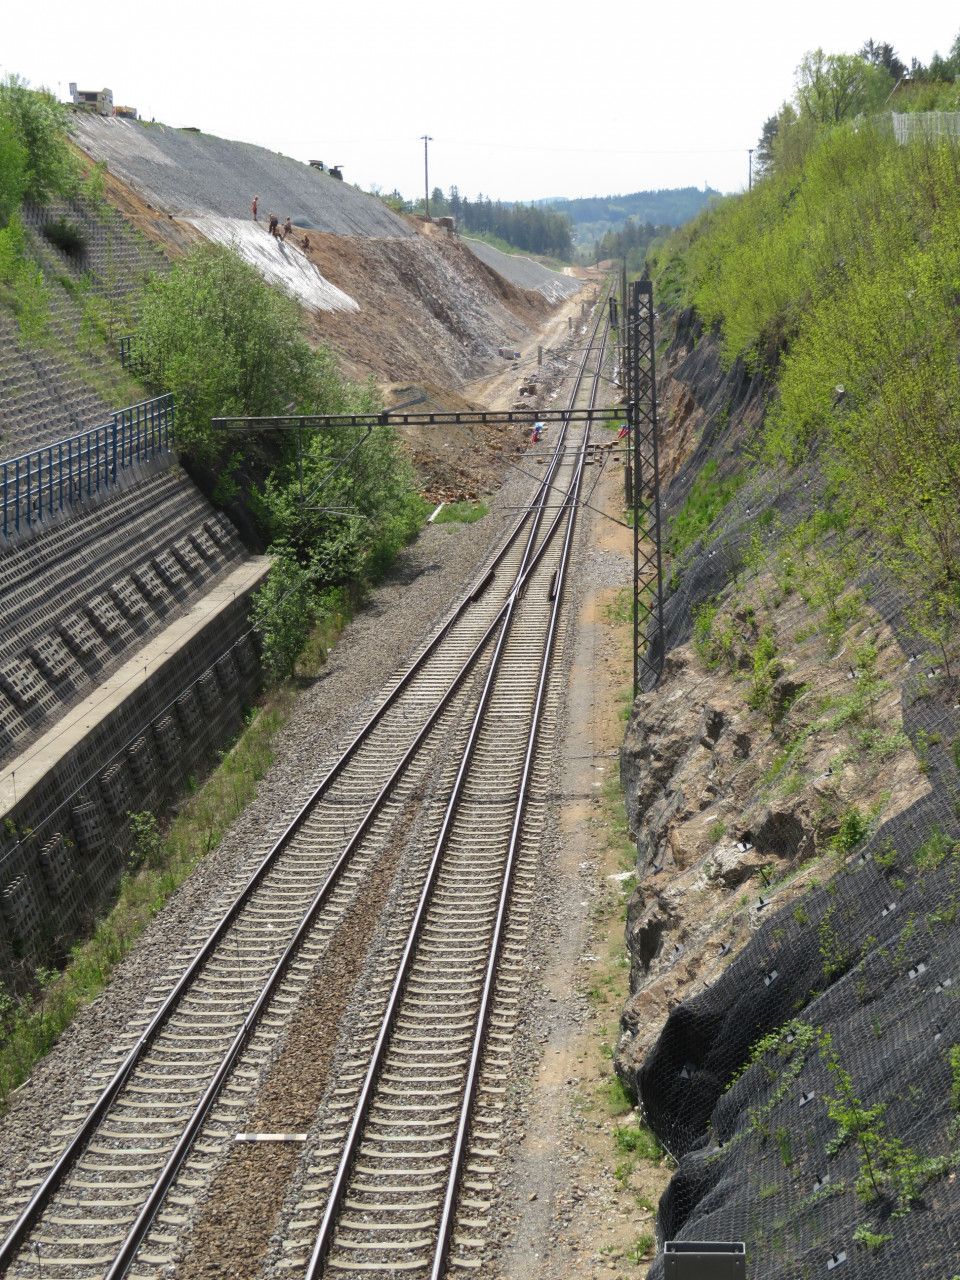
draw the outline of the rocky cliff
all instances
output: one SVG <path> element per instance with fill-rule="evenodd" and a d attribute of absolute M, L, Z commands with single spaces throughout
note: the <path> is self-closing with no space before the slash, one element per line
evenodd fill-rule
<path fill-rule="evenodd" d="M 660 397 L 665 409 L 668 525 L 675 535 L 665 627 L 668 655 L 662 683 L 636 700 L 620 760 L 628 813 L 637 842 L 637 885 L 626 920 L 632 977 L 616 1064 L 655 1133 L 680 1163 L 659 1210 L 662 1238 L 744 1239 L 751 1277 L 811 1277 L 843 1265 L 849 1275 L 951 1277 L 960 1264 L 954 1167 L 960 1121 L 960 1020 L 954 994 L 960 981 L 958 797 L 960 721 L 950 650 L 930 652 L 912 631 L 905 602 L 875 559 L 868 534 L 829 514 L 816 455 L 790 473 L 758 464 L 757 436 L 772 388 L 740 366 L 722 370 L 714 341 L 688 313 L 677 318 Z M 705 512 L 706 526 L 681 549 L 675 536 Z"/>

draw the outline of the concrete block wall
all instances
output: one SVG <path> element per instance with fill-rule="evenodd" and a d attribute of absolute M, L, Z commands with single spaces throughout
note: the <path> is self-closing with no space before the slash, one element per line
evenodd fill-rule
<path fill-rule="evenodd" d="M 92 384 L 107 382 L 117 374 L 116 357 L 104 350 L 74 350 L 84 326 L 84 289 L 110 301 L 122 319 L 120 333 L 128 329 L 146 276 L 168 269 L 163 255 L 132 229 L 118 212 L 109 209 L 95 210 L 79 201 L 42 207 L 26 204 L 22 210 L 30 254 L 44 272 L 53 330 L 62 350 L 22 344 L 14 316 L 0 308 L 0 457 L 9 458 L 58 441 L 108 421 L 117 404 L 106 401 Z M 80 227 L 88 246 L 79 258 L 64 253 L 43 236 L 42 227 L 61 218 Z"/>
<path fill-rule="evenodd" d="M 33 252 L 44 265 L 59 274 L 67 273 L 77 279 L 86 276 L 95 291 L 103 296 L 121 299 L 137 292 L 148 274 L 166 269 L 166 261 L 158 249 L 137 233 L 118 211 L 106 206 L 99 208 L 80 200 L 51 203 L 43 207 L 26 202 L 20 213 L 31 238 Z M 66 254 L 43 235 L 43 228 L 62 219 L 78 228 L 85 241 L 85 247 L 79 255 Z"/>
<path fill-rule="evenodd" d="M 186 791 L 191 778 L 202 775 L 242 728 L 243 714 L 260 688 L 260 664 L 255 644 L 248 632 L 249 591 L 239 595 L 192 641 L 137 687 L 9 812 L 0 831 L 0 983 L 12 989 L 25 989 L 38 965 L 55 963 L 109 902 L 128 863 L 133 844 L 129 814 L 147 811 L 160 815 Z"/>
<path fill-rule="evenodd" d="M 0 551 L 0 596 L 4 600 L 0 625 L 0 765 L 21 752 L 55 720 L 144 643 L 197 600 L 247 555 L 227 517 L 215 512 L 178 467 L 145 476 L 132 488 L 114 491 L 95 508 L 82 508 L 27 542 Z"/>

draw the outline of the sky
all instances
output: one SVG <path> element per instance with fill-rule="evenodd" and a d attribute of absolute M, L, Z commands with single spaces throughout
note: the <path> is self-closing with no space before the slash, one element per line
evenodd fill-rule
<path fill-rule="evenodd" d="M 143 117 L 263 145 L 297 158 L 342 165 L 345 179 L 362 187 L 419 196 L 424 188 L 424 134 L 429 134 L 429 186 L 509 200 L 616 194 L 657 187 L 696 186 L 735 192 L 746 185 L 748 156 L 765 119 L 792 95 L 795 68 L 806 51 L 855 52 L 868 37 L 892 43 L 904 62 L 947 53 L 960 28 L 960 14 L 948 5 L 904 5 L 901 0 L 811 0 L 789 6 L 748 1 L 609 0 L 599 8 L 566 0 L 518 0 L 465 6 L 370 0 L 293 7 L 264 0 L 162 0 L 159 4 L 79 5 L 73 0 L 5 5 L 0 68 L 66 96 L 71 80 L 84 89 L 111 87 L 115 103 L 133 105 Z"/>

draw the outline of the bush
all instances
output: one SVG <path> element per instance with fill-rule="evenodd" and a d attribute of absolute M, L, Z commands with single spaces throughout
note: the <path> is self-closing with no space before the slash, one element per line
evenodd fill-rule
<path fill-rule="evenodd" d="M 228 249 L 206 243 L 175 263 L 169 273 L 151 278 L 145 292 L 138 335 L 147 380 L 173 393 L 177 404 L 179 442 L 182 449 L 211 464 L 219 447 L 210 434 L 213 416 L 263 416 L 279 414 L 290 401 L 305 411 L 317 411 L 325 372 L 301 333 L 299 308 L 292 299 L 268 286 L 254 268 Z"/>
<path fill-rule="evenodd" d="M 16 139 L 23 152 L 22 195 L 39 203 L 47 203 L 55 196 L 70 196 L 79 189 L 79 165 L 67 142 L 66 109 L 47 89 L 31 90 L 26 81 L 14 75 L 8 75 L 0 84 L 0 122 Z"/>
<path fill-rule="evenodd" d="M 658 257 L 657 270 L 683 303 L 694 304 L 706 325 L 720 330 L 724 362 L 742 358 L 752 367 L 779 374 L 779 395 L 764 424 L 766 459 L 796 464 L 819 445 L 831 495 L 852 513 L 854 526 L 869 529 L 874 547 L 914 600 L 911 620 L 922 636 L 940 647 L 946 663 L 960 613 L 960 368 L 957 358 L 957 282 L 960 277 L 960 142 L 946 138 L 897 147 L 888 129 L 863 122 L 813 130 L 803 149 L 760 181 L 752 192 L 722 201 L 670 240 Z M 828 621 L 833 632 L 847 624 L 838 616 Z"/>
<path fill-rule="evenodd" d="M 28 181 L 27 168 L 27 150 L 11 121 L 0 116 L 0 227 L 5 226 L 11 217 L 18 209 L 25 195 Z"/>
<path fill-rule="evenodd" d="M 274 548 L 277 557 L 264 584 L 254 598 L 252 613 L 253 626 L 260 639 L 264 673 L 269 681 L 278 681 L 289 677 L 293 672 L 296 661 L 318 616 L 320 603 L 317 585 L 307 570 L 300 566 L 286 547 Z"/>
<path fill-rule="evenodd" d="M 81 228 L 74 223 L 69 222 L 65 217 L 60 218 L 43 226 L 42 230 L 44 237 L 70 257 L 81 258 L 85 255 L 87 246 L 86 236 Z"/>
<path fill-rule="evenodd" d="M 32 342 L 41 341 L 49 329 L 49 298 L 40 268 L 26 256 L 24 230 L 18 215 L 13 214 L 6 227 L 0 229 L 0 300 L 10 306 L 16 317 L 21 337 Z"/>

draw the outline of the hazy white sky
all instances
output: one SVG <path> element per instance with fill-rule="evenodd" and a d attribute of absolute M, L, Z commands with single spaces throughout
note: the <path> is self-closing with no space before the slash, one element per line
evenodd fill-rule
<path fill-rule="evenodd" d="M 112 87 L 116 102 L 135 105 L 145 117 L 257 143 L 302 159 L 342 163 L 347 181 L 416 196 L 423 188 L 423 133 L 430 133 L 430 185 L 507 199 L 608 194 L 655 187 L 705 184 L 730 191 L 746 185 L 747 147 L 754 146 L 763 122 L 792 92 L 794 70 L 805 51 L 855 52 L 868 37 L 891 42 L 905 61 L 947 52 L 960 26 L 960 13 L 947 4 L 908 5 L 899 0 L 797 0 L 789 3 L 701 0 L 614 0 L 604 5 L 556 0 L 519 0 L 460 6 L 450 1 L 344 0 L 340 3 L 286 6 L 269 0 L 160 0 L 156 3 L 78 4 L 74 0 L 5 4 L 1 67 L 65 94 L 72 79 L 83 88 Z"/>

